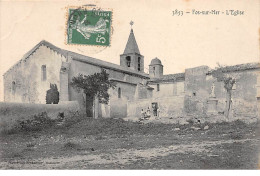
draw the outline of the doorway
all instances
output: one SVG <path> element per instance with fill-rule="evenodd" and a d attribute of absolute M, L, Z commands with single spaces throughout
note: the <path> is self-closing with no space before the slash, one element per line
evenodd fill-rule
<path fill-rule="evenodd" d="M 158 109 L 158 103 L 157 102 L 153 102 L 152 105 L 152 109 L 154 117 L 155 116 L 157 116 L 158 112 L 157 113 Z"/>

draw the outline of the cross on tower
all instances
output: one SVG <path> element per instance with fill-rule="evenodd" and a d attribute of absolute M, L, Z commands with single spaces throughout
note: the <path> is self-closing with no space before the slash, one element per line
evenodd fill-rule
<path fill-rule="evenodd" d="M 130 22 L 131 28 L 131 30 L 134 23 L 132 20 Z"/>

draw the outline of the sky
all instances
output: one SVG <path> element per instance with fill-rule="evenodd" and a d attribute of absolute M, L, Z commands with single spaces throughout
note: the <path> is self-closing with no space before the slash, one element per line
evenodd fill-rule
<path fill-rule="evenodd" d="M 68 50 L 117 64 L 121 63 L 119 55 L 123 53 L 131 29 L 130 20 L 134 22 L 133 29 L 140 51 L 144 58 L 145 71 L 148 71 L 148 66 L 153 58 L 158 57 L 164 66 L 164 74 L 178 73 L 183 72 L 188 68 L 204 65 L 214 68 L 219 63 L 223 65 L 233 65 L 252 62 L 259 62 L 259 20 L 260 5 L 258 0 L 206 0 L 166 0 L 162 1 L 158 0 L 108 0 L 102 1 L 98 0 L 46 1 L 11 1 L 1 0 L 0 5 L 0 100 L 3 101 L 3 79 L 2 75 L 13 65 L 22 58 L 22 56 L 43 39 L 51 43 L 60 48 Z M 111 36 L 111 46 L 107 47 L 67 45 L 65 41 L 66 37 L 66 32 L 67 10 L 69 6 L 81 6 L 87 4 L 94 4 L 102 9 L 107 9 L 112 10 L 113 16 L 112 24 L 113 32 Z M 206 11 L 217 10 L 225 13 L 218 15 L 198 15 L 192 14 L 193 10 L 198 11 Z M 226 10 L 238 10 L 243 11 L 244 15 L 226 15 Z M 184 11 L 183 16 L 172 15 L 174 10 Z M 191 13 L 187 14 L 186 11 Z"/>

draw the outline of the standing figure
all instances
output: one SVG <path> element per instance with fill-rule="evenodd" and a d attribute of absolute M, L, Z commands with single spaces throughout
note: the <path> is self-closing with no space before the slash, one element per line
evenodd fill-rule
<path fill-rule="evenodd" d="M 146 115 L 147 115 L 147 118 L 151 118 L 149 117 L 151 116 L 149 107 L 148 107 Z"/>
<path fill-rule="evenodd" d="M 145 114 L 143 108 L 141 111 L 141 116 L 139 120 L 144 120 L 144 118 Z"/>

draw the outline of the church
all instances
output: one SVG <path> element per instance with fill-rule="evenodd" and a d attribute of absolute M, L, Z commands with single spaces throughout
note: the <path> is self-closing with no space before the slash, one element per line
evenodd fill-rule
<path fill-rule="evenodd" d="M 169 117 L 176 117 L 184 115 L 202 115 L 219 114 L 223 113 L 225 107 L 226 95 L 223 82 L 218 82 L 212 75 L 212 69 L 207 66 L 203 66 L 192 68 L 188 68 L 182 73 L 164 75 L 164 68 L 163 64 L 159 58 L 152 59 L 149 68 L 149 74 L 144 73 L 144 56 L 141 54 L 132 28 L 124 51 L 120 56 L 120 65 L 111 63 L 62 49 L 44 40 L 39 43 L 29 51 L 13 66 L 4 74 L 4 101 L 9 102 L 31 103 L 42 104 L 46 104 L 46 92 L 50 88 L 50 84 L 55 84 L 59 92 L 59 103 L 65 103 L 69 101 L 78 101 L 81 110 L 89 116 L 100 117 L 139 117 L 142 110 L 146 110 L 149 108 L 154 116 Z M 249 63 L 225 67 L 225 74 L 235 77 L 235 82 L 232 92 L 232 113 L 236 116 L 244 116 L 257 117 L 258 113 L 257 100 L 260 96 L 260 70 L 259 63 Z M 116 83 L 116 88 L 109 90 L 110 100 L 107 105 L 101 104 L 95 99 L 94 104 L 85 98 L 83 93 L 78 93 L 70 84 L 72 78 L 78 76 L 79 74 L 90 75 L 100 71 L 104 68 L 109 75 L 109 79 Z"/>

